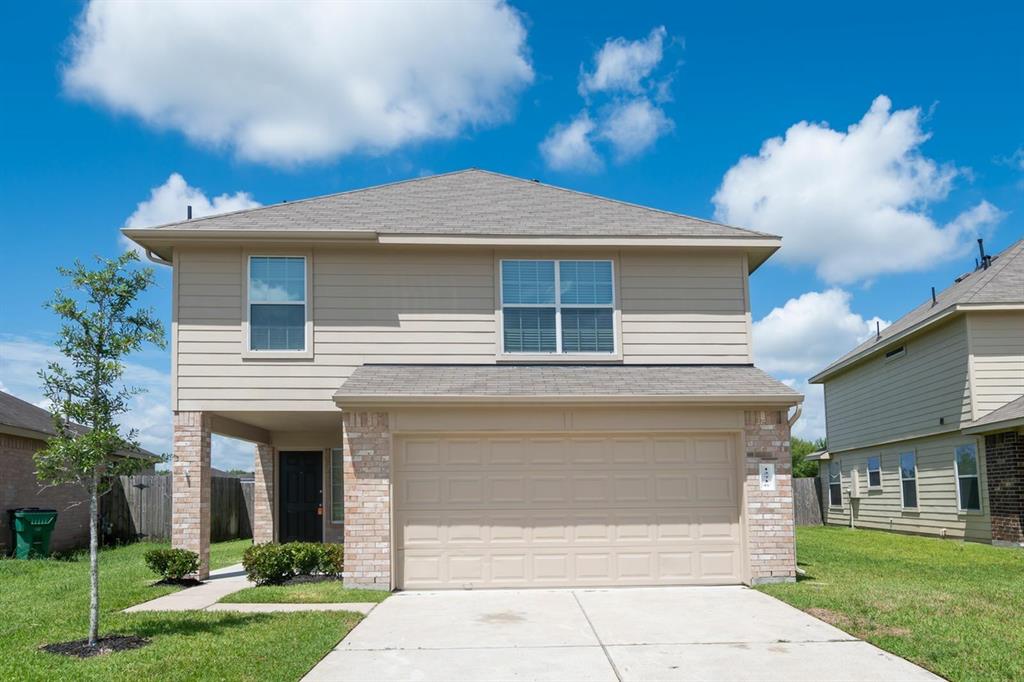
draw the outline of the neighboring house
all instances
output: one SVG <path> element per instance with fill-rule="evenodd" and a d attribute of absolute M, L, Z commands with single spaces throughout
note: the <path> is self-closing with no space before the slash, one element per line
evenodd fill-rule
<path fill-rule="evenodd" d="M 256 442 L 255 541 L 345 541 L 347 584 L 395 588 L 527 587 L 745 583 L 793 579 L 795 572 L 788 413 L 803 397 L 752 366 L 748 276 L 781 246 L 777 237 L 488 172 L 470 170 L 123 233 L 173 267 L 174 544 L 199 551 L 206 573 L 209 529 L 210 434 L 215 433 Z"/>
<path fill-rule="evenodd" d="M 7 393 L 0 392 L 0 545 L 0 554 L 9 550 L 10 532 L 7 510 L 22 507 L 52 508 L 58 511 L 58 518 L 51 540 L 51 550 L 58 551 L 84 546 L 88 543 L 88 496 L 82 487 L 75 485 L 44 486 L 36 478 L 33 454 L 45 446 L 45 441 L 55 435 L 53 416 L 47 411 Z M 142 456 L 155 462 L 156 458 L 144 452 L 125 456 Z M 152 472 L 154 466 L 151 462 L 145 470 Z"/>
<path fill-rule="evenodd" d="M 961 277 L 952 285 L 823 370 L 810 381 L 824 384 L 828 453 L 820 469 L 829 523 L 1015 545 L 1024 544 L 1024 379 L 1024 239 L 993 258 L 982 257 L 980 268 Z"/>

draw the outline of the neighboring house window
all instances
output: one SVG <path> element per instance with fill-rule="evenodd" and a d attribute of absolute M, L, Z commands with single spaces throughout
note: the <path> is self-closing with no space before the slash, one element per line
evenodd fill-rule
<path fill-rule="evenodd" d="M 906 508 L 915 509 L 918 507 L 918 496 L 916 462 L 916 453 L 912 452 L 900 453 L 899 459 L 900 465 L 901 493 L 902 507 Z"/>
<path fill-rule="evenodd" d="M 249 349 L 253 351 L 304 351 L 306 342 L 306 309 L 307 295 L 306 258 L 302 256 L 250 256 L 249 261 L 248 295 L 249 315 Z"/>
<path fill-rule="evenodd" d="M 343 450 L 340 448 L 335 448 L 331 450 L 330 464 L 331 502 L 331 522 L 336 523 L 342 523 L 344 519 L 344 496 L 343 473 Z"/>
<path fill-rule="evenodd" d="M 881 462 L 880 456 L 870 456 L 867 461 L 867 466 L 868 488 L 880 488 L 882 485 Z"/>
<path fill-rule="evenodd" d="M 503 352 L 553 354 L 574 353 L 611 354 L 615 352 L 613 273 L 611 261 L 502 260 L 501 265 L 501 287 Z"/>
<path fill-rule="evenodd" d="M 842 489 L 841 466 L 839 461 L 833 461 L 829 463 L 829 498 L 830 506 L 837 507 L 842 507 Z"/>
<path fill-rule="evenodd" d="M 975 444 L 967 444 L 955 448 L 955 473 L 957 481 L 958 500 L 959 508 L 966 511 L 981 511 L 980 488 L 977 457 L 977 449 Z"/>

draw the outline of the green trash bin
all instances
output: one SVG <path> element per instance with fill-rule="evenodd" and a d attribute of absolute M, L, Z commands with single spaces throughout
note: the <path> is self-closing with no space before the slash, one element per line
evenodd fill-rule
<path fill-rule="evenodd" d="M 12 553 L 15 558 L 24 559 L 49 556 L 49 547 L 52 534 L 57 518 L 57 510 L 34 508 L 20 508 L 8 510 L 11 533 L 11 543 Z"/>

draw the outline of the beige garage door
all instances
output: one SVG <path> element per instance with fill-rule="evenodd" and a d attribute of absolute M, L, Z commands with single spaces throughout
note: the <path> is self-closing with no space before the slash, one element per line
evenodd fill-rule
<path fill-rule="evenodd" d="M 402 588 L 529 587 L 739 583 L 741 579 L 738 466 L 734 437 L 726 435 L 574 436 L 459 436 L 403 437 L 396 441 L 394 499 L 396 523 L 397 585 Z"/>

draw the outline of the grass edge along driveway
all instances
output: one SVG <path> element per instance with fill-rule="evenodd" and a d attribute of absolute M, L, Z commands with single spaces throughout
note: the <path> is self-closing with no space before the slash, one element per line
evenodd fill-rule
<path fill-rule="evenodd" d="M 38 651 L 39 645 L 81 638 L 87 633 L 88 603 L 88 559 L 26 561 L 0 560 L 0 583 L 3 587 L 4 617 L 0 619 L 0 679 L 33 680 L 65 679 L 88 680 L 123 680 L 146 677 L 163 680 L 222 679 L 231 680 L 298 680 L 362 619 L 351 612 L 262 614 L 199 612 L 123 614 L 121 609 L 175 591 L 174 587 L 150 585 L 157 578 L 144 566 L 144 551 L 163 543 L 139 543 L 101 551 L 101 633 L 137 634 L 152 640 L 145 648 L 81 660 Z M 237 564 L 249 540 L 214 544 L 211 548 L 211 568 Z"/>
<path fill-rule="evenodd" d="M 756 588 L 822 619 L 843 630 L 952 680 L 1024 680 L 1024 550 L 999 548 L 988 545 L 833 526 L 797 528 L 797 561 L 808 576 L 796 583 L 760 586 Z"/>

